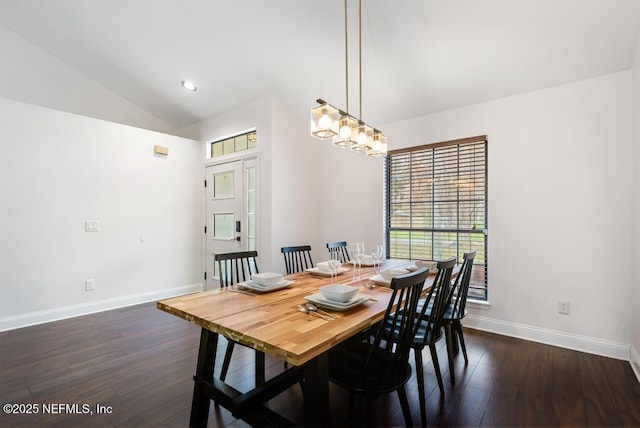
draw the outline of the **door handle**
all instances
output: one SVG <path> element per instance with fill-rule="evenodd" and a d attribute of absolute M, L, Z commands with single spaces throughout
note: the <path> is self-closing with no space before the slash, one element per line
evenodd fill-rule
<path fill-rule="evenodd" d="M 241 228 L 241 221 L 236 221 L 236 225 L 235 230 L 237 234 L 235 240 L 239 242 L 241 241 L 241 234 L 240 236 Z"/>

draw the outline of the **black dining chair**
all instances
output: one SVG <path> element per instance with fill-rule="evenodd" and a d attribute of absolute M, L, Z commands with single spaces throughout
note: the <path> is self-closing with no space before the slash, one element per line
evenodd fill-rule
<path fill-rule="evenodd" d="M 281 252 L 283 253 L 286 273 L 288 275 L 302 271 L 314 267 L 310 252 L 311 248 L 308 244 L 303 246 L 296 246 L 282 247 Z M 286 361 L 283 368 L 288 369 L 288 363 Z"/>
<path fill-rule="evenodd" d="M 396 391 L 398 395 L 406 425 L 410 427 L 413 425 L 405 388 L 406 383 L 411 377 L 411 368 L 409 361 L 410 346 L 416 331 L 416 318 L 412 316 L 402 316 L 406 313 L 414 315 L 425 280 L 428 275 L 428 269 L 422 268 L 417 271 L 393 278 L 390 285 L 391 297 L 382 321 L 374 332 L 372 341 L 363 340 L 358 336 L 329 351 L 329 380 L 349 390 L 349 411 L 351 415 L 353 404 L 353 392 L 362 393 L 366 401 L 366 426 L 376 426 L 376 401 L 379 396 Z M 394 338 L 390 341 L 384 325 L 394 325 Z"/>
<path fill-rule="evenodd" d="M 442 338 L 443 319 L 451 289 L 451 276 L 456 263 L 456 257 L 443 261 L 438 261 L 437 266 L 438 270 L 432 286 L 424 299 L 420 299 L 417 310 L 414 314 L 420 320 L 411 343 L 414 354 L 416 370 L 416 377 L 418 385 L 419 399 L 422 426 L 426 425 L 426 403 L 422 352 L 425 347 L 429 347 L 437 380 L 441 395 L 444 396 L 444 390 L 440 368 L 435 344 Z M 429 307 L 431 312 L 429 317 L 425 315 Z"/>
<path fill-rule="evenodd" d="M 350 256 L 347 249 L 347 241 L 339 241 L 337 242 L 331 242 L 326 244 L 329 254 L 330 258 L 334 258 L 338 260 L 342 263 L 346 263 L 350 261 Z"/>
<path fill-rule="evenodd" d="M 283 253 L 286 273 L 287 275 L 303 271 L 310 268 L 313 268 L 314 266 L 311 256 L 311 246 L 307 245 L 302 246 L 290 246 L 281 248 L 281 252 Z"/>
<path fill-rule="evenodd" d="M 463 254 L 463 262 L 459 274 L 456 278 L 448 299 L 446 308 L 443 317 L 443 324 L 447 346 L 449 369 L 451 383 L 455 383 L 455 377 L 453 359 L 458 350 L 458 342 L 463 353 L 465 364 L 468 364 L 468 360 L 461 321 L 467 315 L 466 304 L 476 251 L 476 250 Z M 428 307 L 425 313 L 425 317 L 430 317 L 432 312 L 432 308 Z"/>
<path fill-rule="evenodd" d="M 221 288 L 231 287 L 239 282 L 249 281 L 252 274 L 259 273 L 258 269 L 257 258 L 258 255 L 256 251 L 247 251 L 245 252 L 239 252 L 219 254 L 214 255 L 214 262 L 217 266 L 218 274 Z M 255 352 L 255 381 L 257 387 L 265 382 L 265 354 L 257 350 Z M 223 382 L 227 375 L 232 355 L 236 342 L 229 338 L 222 365 L 220 378 Z"/>

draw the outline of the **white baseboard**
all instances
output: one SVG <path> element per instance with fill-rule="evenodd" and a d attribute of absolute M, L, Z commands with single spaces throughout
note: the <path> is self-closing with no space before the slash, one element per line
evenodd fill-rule
<path fill-rule="evenodd" d="M 464 326 L 493 333 L 504 335 L 574 350 L 613 358 L 626 361 L 630 361 L 630 345 L 601 339 L 596 339 L 591 337 L 578 335 L 526 325 L 508 322 L 470 314 L 465 319 Z"/>
<path fill-rule="evenodd" d="M 640 352 L 637 350 L 632 346 L 631 345 L 630 352 L 630 361 L 632 369 L 634 372 L 639 383 L 640 381 Z"/>
<path fill-rule="evenodd" d="M 4 331 L 50 322 L 104 311 L 148 302 L 200 291 L 204 290 L 202 282 L 188 285 L 118 297 L 92 302 L 35 312 L 0 318 L 0 331 Z"/>

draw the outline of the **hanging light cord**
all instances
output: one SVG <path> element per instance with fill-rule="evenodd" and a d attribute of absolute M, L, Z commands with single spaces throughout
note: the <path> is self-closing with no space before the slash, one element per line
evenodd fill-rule
<path fill-rule="evenodd" d="M 359 100 L 360 120 L 363 120 L 362 107 L 362 0 L 359 0 Z"/>
<path fill-rule="evenodd" d="M 347 8 L 348 10 L 347 4 L 347 0 L 344 0 L 344 5 L 345 27 L 345 73 L 346 79 L 345 77 L 346 89 L 346 111 L 349 112 L 349 85 L 348 60 L 349 62 L 348 55 L 348 29 Z"/>

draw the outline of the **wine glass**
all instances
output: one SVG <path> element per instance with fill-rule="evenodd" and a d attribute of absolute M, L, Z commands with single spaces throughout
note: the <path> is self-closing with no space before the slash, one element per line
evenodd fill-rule
<path fill-rule="evenodd" d="M 337 259 L 337 255 L 333 254 L 329 260 L 328 263 L 331 274 L 331 283 L 333 283 L 337 280 L 337 276 L 339 271 L 341 267 L 341 262 Z"/>
<path fill-rule="evenodd" d="M 355 281 L 356 277 L 356 273 L 358 248 L 359 243 L 355 242 L 351 242 L 350 244 L 349 242 L 349 252 L 351 256 L 353 265 L 353 278 Z"/>
<path fill-rule="evenodd" d="M 361 275 L 362 260 L 365 254 L 365 249 L 364 242 L 359 242 L 357 243 L 356 244 L 356 259 L 358 263 L 358 279 L 360 279 Z"/>
<path fill-rule="evenodd" d="M 374 273 L 378 273 L 380 269 L 380 263 L 384 256 L 384 246 L 382 245 L 377 245 L 373 250 L 371 253 L 374 263 Z"/>

